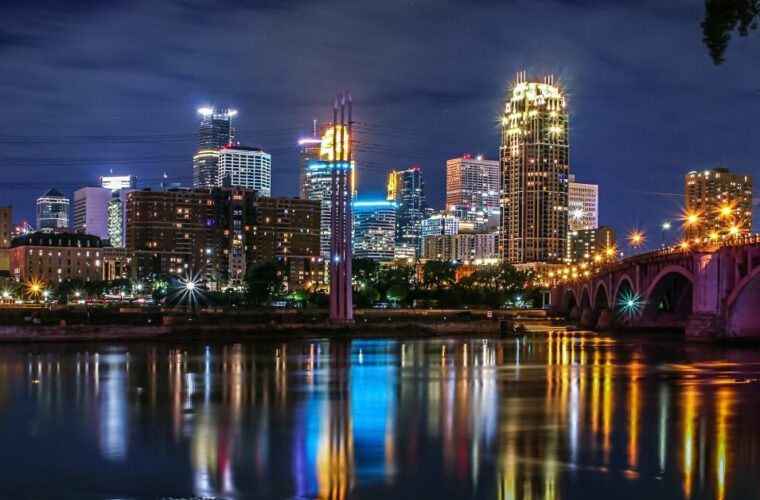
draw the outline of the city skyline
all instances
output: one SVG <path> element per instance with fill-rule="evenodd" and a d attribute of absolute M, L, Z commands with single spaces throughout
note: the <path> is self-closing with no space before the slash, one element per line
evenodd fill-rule
<path fill-rule="evenodd" d="M 681 2 L 662 7 L 649 2 L 635 8 L 612 2 L 603 7 L 570 5 L 563 2 L 540 2 L 545 20 L 558 29 L 546 40 L 521 40 L 522 30 L 497 29 L 497 18 L 517 27 L 538 15 L 537 9 L 443 3 L 445 15 L 429 19 L 431 6 L 387 7 L 378 20 L 401 38 L 403 44 L 377 44 L 378 35 L 370 29 L 358 45 L 340 49 L 347 60 L 359 55 L 379 60 L 383 78 L 361 65 L 349 72 L 342 57 L 336 64 L 318 53 L 332 38 L 305 49 L 301 43 L 283 44 L 275 31 L 320 13 L 305 3 L 294 2 L 284 5 L 211 12 L 208 28 L 214 32 L 233 16 L 264 16 L 269 22 L 261 33 L 251 33 L 232 22 L 227 33 L 205 49 L 212 69 L 189 74 L 178 55 L 175 60 L 145 8 L 71 8 L 77 19 L 61 12 L 50 17 L 45 27 L 16 24 L 13 33 L 26 36 L 1 44 L 9 64 L 8 78 L 0 84 L 0 94 L 15 120 L 0 127 L 6 146 L 3 161 L 10 175 L 0 194 L 0 204 L 13 206 L 15 222 L 33 219 L 33 200 L 54 185 L 68 196 L 111 171 L 137 175 L 142 187 L 158 184 L 164 171 L 171 180 L 190 185 L 189 165 L 195 148 L 198 106 L 215 103 L 241 109 L 234 122 L 240 142 L 263 146 L 273 156 L 273 195 L 297 196 L 298 159 L 297 138 L 310 135 L 314 120 L 326 123 L 335 88 L 351 88 L 355 96 L 358 146 L 356 153 L 360 195 L 379 198 L 388 171 L 419 165 L 425 171 L 427 195 L 431 207 L 443 207 L 446 160 L 468 152 L 498 158 L 498 114 L 515 73 L 524 68 L 531 74 L 555 73 L 567 90 L 571 111 L 571 171 L 585 181 L 600 184 L 601 224 L 612 224 L 622 233 L 643 226 L 654 232 L 663 219 L 675 220 L 683 204 L 682 181 L 684 172 L 720 166 L 749 175 L 758 175 L 752 113 L 745 100 L 757 99 L 758 70 L 749 64 L 758 47 L 740 40 L 731 45 L 726 63 L 715 68 L 702 45 L 699 29 L 703 6 Z M 251 78 L 242 70 L 224 67 L 221 76 L 215 73 L 225 51 L 241 54 L 240 42 L 266 35 L 271 42 L 259 44 L 266 77 Z M 187 40 L 203 1 L 183 6 L 168 3 L 154 9 L 177 19 L 175 36 Z M 470 27 L 448 40 L 424 44 L 414 32 L 435 33 L 455 22 L 459 13 L 478 27 L 478 37 Z M 638 49 L 628 49 L 637 26 L 664 25 L 671 20 L 690 19 L 640 44 Z M 83 22 L 100 25 L 107 50 L 80 47 L 87 30 L 71 29 Z M 146 40 L 129 48 L 122 46 L 124 18 L 139 18 Z M 339 12 L 340 18 L 357 21 L 379 12 L 376 2 L 360 2 Z M 56 87 L 45 86 L 42 62 L 59 56 L 60 47 L 75 49 L 55 67 Z M 627 29 L 615 34 L 601 27 L 586 31 L 588 12 L 613 24 L 624 18 Z M 30 14 L 21 4 L 7 8 L 19 20 Z M 55 43 L 39 32 L 44 28 L 61 36 Z M 309 68 L 305 75 L 291 79 L 293 69 Z M 105 83 L 117 75 L 126 77 L 114 85 Z M 148 57 L 152 42 L 161 48 Z M 656 82 L 641 75 L 659 74 Z M 439 78 L 457 68 L 452 78 Z M 424 69 L 416 62 L 430 59 Z M 34 181 L 24 176 L 34 170 Z"/>

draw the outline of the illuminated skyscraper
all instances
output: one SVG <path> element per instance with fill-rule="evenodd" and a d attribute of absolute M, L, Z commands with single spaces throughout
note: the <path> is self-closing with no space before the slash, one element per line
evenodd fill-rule
<path fill-rule="evenodd" d="M 328 127 L 325 132 L 320 142 L 319 159 L 310 162 L 307 167 L 306 174 L 307 198 L 316 201 L 320 201 L 321 206 L 320 243 L 320 250 L 325 262 L 329 263 L 330 255 L 331 229 L 331 201 L 333 188 L 332 183 L 333 178 L 332 173 L 334 155 L 333 150 L 333 137 L 341 135 L 339 127 Z M 347 147 L 349 139 L 346 133 L 343 147 Z M 353 172 L 353 162 L 345 166 Z M 339 155 L 342 150 L 339 144 L 337 148 Z M 348 185 L 344 185 L 342 189 L 349 190 Z M 326 274 L 325 279 L 329 278 Z"/>
<path fill-rule="evenodd" d="M 596 229 L 598 225 L 598 185 L 594 184 L 588 184 L 575 182 L 575 176 L 571 174 L 569 177 L 568 196 L 568 217 L 569 231 L 573 231 L 591 229 Z"/>
<path fill-rule="evenodd" d="M 484 159 L 481 155 L 474 157 L 468 153 L 461 157 L 448 160 L 446 167 L 446 207 L 462 206 L 471 211 L 480 211 L 487 212 L 498 211 L 499 207 L 500 172 L 498 161 Z"/>
<path fill-rule="evenodd" d="M 750 234 L 752 229 L 752 177 L 747 175 L 732 173 L 726 168 L 713 168 L 701 172 L 693 171 L 686 174 L 686 214 L 684 223 L 686 238 L 713 239 Z"/>
<path fill-rule="evenodd" d="M 122 248 L 125 246 L 124 241 L 125 224 L 124 215 L 124 204 L 121 195 L 118 191 L 114 191 L 111 198 L 108 202 L 107 209 L 108 214 L 107 225 L 107 231 L 109 243 L 113 247 Z"/>
<path fill-rule="evenodd" d="M 395 251 L 396 211 L 396 204 L 392 201 L 355 201 L 354 206 L 354 222 L 353 229 L 354 247 L 353 254 L 355 258 L 367 258 L 379 261 L 390 261 L 394 259 Z"/>
<path fill-rule="evenodd" d="M 502 182 L 501 199 L 501 234 L 502 256 L 512 263 L 532 263 L 537 262 L 562 263 L 567 251 L 568 217 L 568 116 L 564 91 L 550 76 L 541 81 L 528 81 L 524 72 L 519 74 L 512 88 L 502 119 L 502 136 L 500 160 Z"/>
<path fill-rule="evenodd" d="M 316 120 L 315 119 L 313 133 L 312 137 L 306 137 L 299 139 L 298 143 L 299 149 L 299 197 L 303 199 L 309 199 L 309 189 L 308 182 L 309 178 L 307 174 L 309 164 L 319 160 L 321 141 L 317 134 Z"/>
<path fill-rule="evenodd" d="M 47 192 L 37 199 L 36 205 L 37 221 L 37 231 L 51 231 L 56 229 L 67 228 L 69 225 L 69 208 L 70 200 L 54 187 L 47 191 Z"/>
<path fill-rule="evenodd" d="M 240 187 L 255 190 L 261 197 L 271 197 L 271 156 L 260 148 L 254 148 L 228 145 L 223 147 L 219 150 L 218 163 L 218 186 L 223 187 Z"/>
<path fill-rule="evenodd" d="M 132 175 L 123 175 L 117 176 L 112 175 L 101 177 L 101 187 L 113 190 L 128 189 L 135 189 L 137 186 L 137 178 Z"/>
<path fill-rule="evenodd" d="M 212 107 L 203 107 L 198 110 L 202 117 L 198 134 L 198 150 L 193 159 L 193 188 L 209 188 L 217 186 L 218 182 L 217 175 L 218 152 L 220 148 L 234 142 L 234 129 L 231 123 L 232 117 L 236 115 L 237 111 L 225 108 L 219 109 Z"/>
<path fill-rule="evenodd" d="M 420 167 L 414 167 L 398 171 L 392 171 L 389 176 L 388 185 L 388 200 L 395 202 L 397 208 L 396 217 L 396 246 L 403 254 L 405 249 L 412 249 L 411 253 L 418 257 L 421 256 L 422 244 L 421 234 L 422 228 L 422 222 L 425 216 L 426 202 L 424 191 L 424 184 L 422 172 Z"/>

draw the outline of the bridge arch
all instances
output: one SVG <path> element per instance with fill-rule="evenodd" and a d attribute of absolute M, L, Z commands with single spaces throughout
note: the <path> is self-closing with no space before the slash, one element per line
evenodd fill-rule
<path fill-rule="evenodd" d="M 609 297 L 607 286 L 603 281 L 599 281 L 595 288 L 593 303 L 593 308 L 594 316 L 598 316 L 602 309 L 610 307 L 609 301 L 608 297 Z"/>
<path fill-rule="evenodd" d="M 626 273 L 621 275 L 618 279 L 614 289 L 613 299 L 613 303 L 617 303 L 617 299 L 618 299 L 622 292 L 621 287 L 625 285 L 626 283 L 632 293 L 636 294 L 637 292 L 635 289 L 633 279 Z"/>
<path fill-rule="evenodd" d="M 641 299 L 636 292 L 632 280 L 626 273 L 618 279 L 613 297 L 612 306 L 618 319 L 629 320 L 640 312 Z"/>
<path fill-rule="evenodd" d="M 574 307 L 579 305 L 578 298 L 575 289 L 572 287 L 567 287 L 563 292 L 561 297 L 560 310 L 564 312 L 568 312 Z"/>
<path fill-rule="evenodd" d="M 642 320 L 646 323 L 653 323 L 666 327 L 684 327 L 688 321 L 692 308 L 694 277 L 687 269 L 677 265 L 670 265 L 661 270 L 650 283 L 643 296 Z"/>
<path fill-rule="evenodd" d="M 585 284 L 582 288 L 581 292 L 580 303 L 579 305 L 581 309 L 590 308 L 592 303 L 591 298 L 590 292 L 588 284 Z"/>
<path fill-rule="evenodd" d="M 756 267 L 738 283 L 727 299 L 726 304 L 726 327 L 729 335 L 741 336 L 760 335 L 760 317 L 757 313 L 756 308 L 760 301 L 760 267 Z"/>

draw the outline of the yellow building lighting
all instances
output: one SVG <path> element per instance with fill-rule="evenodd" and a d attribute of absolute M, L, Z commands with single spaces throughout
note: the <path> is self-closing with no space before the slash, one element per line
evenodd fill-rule
<path fill-rule="evenodd" d="M 350 140 L 347 127 L 336 125 L 327 129 L 323 135 L 320 147 L 320 160 L 325 161 L 348 160 L 349 158 L 344 158 L 344 152 L 349 152 L 350 144 Z M 341 141 L 343 144 L 335 144 L 335 141 Z"/>

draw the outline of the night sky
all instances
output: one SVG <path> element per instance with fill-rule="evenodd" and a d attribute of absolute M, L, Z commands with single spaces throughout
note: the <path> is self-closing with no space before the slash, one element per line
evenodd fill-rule
<path fill-rule="evenodd" d="M 702 1 L 688 0 L 607 1 L 461 0 L 415 1 L 217 0 L 133 1 L 123 0 L 2 0 L 0 8 L 0 100 L 2 104 L 0 205 L 13 205 L 15 220 L 34 219 L 34 199 L 53 185 L 68 194 L 110 172 L 137 174 L 141 188 L 157 184 L 165 171 L 173 181 L 189 184 L 201 104 L 229 105 L 240 110 L 234 124 L 242 144 L 263 147 L 273 155 L 273 194 L 297 195 L 297 139 L 311 130 L 312 120 L 329 121 L 335 94 L 347 88 L 354 94 L 360 198 L 380 197 L 390 168 L 422 166 L 429 200 L 435 208 L 444 204 L 445 160 L 469 151 L 497 159 L 499 142 L 498 118 L 515 72 L 525 69 L 532 75 L 554 73 L 567 89 L 570 114 L 571 171 L 582 181 L 601 184 L 601 221 L 623 233 L 634 227 L 650 228 L 650 241 L 660 239 L 655 227 L 681 210 L 684 172 L 719 165 L 760 178 L 760 37 L 733 38 L 724 64 L 715 67 L 701 41 Z"/>

